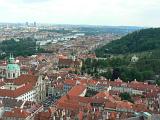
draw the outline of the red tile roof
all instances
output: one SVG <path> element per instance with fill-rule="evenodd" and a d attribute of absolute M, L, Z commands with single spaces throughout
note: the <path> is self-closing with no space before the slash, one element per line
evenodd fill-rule
<path fill-rule="evenodd" d="M 76 85 L 76 80 L 68 79 L 64 81 L 65 84 L 72 85 L 72 86 Z"/>
<path fill-rule="evenodd" d="M 39 112 L 34 119 L 35 120 L 49 120 L 51 117 L 51 113 L 48 111 L 44 112 Z"/>
<path fill-rule="evenodd" d="M 128 109 L 128 110 L 133 108 L 133 104 L 127 101 L 116 101 L 116 108 L 124 109 Z"/>
<path fill-rule="evenodd" d="M 155 91 L 160 88 L 156 87 L 158 86 L 152 85 L 147 84 L 149 83 L 139 82 L 135 80 L 136 81 L 132 81 L 129 85 L 128 83 L 128 87 L 138 90 L 145 91 Z"/>
<path fill-rule="evenodd" d="M 105 103 L 105 107 L 108 109 L 124 109 L 131 110 L 133 108 L 133 104 L 127 101 L 114 101 L 116 102 L 110 101 L 106 101 Z"/>
<path fill-rule="evenodd" d="M 73 79 L 67 79 L 63 82 L 66 84 L 74 86 L 75 85 L 76 85 L 77 82 L 79 82 L 79 84 L 85 85 L 83 84 L 90 85 L 97 85 L 99 83 L 100 85 L 100 82 L 96 81 L 97 80 L 87 79 L 75 78 Z"/>
<path fill-rule="evenodd" d="M 33 89 L 33 85 L 30 83 L 26 84 L 23 84 L 25 85 L 21 87 L 16 89 L 17 90 L 0 89 L 0 96 L 3 97 L 10 97 L 15 98 L 30 91 Z"/>
<path fill-rule="evenodd" d="M 116 109 L 116 103 L 115 103 L 111 101 L 108 101 L 108 99 L 105 103 L 105 108 L 112 109 Z"/>
<path fill-rule="evenodd" d="M 72 66 L 73 65 L 80 65 L 80 61 L 76 60 L 76 61 L 71 60 L 73 59 L 61 59 L 60 57 L 59 62 L 59 64 L 62 65 Z"/>
<path fill-rule="evenodd" d="M 18 108 L 15 108 L 11 111 L 5 112 L 3 116 L 4 117 L 9 117 L 22 118 L 27 118 L 29 115 L 30 117 L 30 113 L 27 112 L 22 109 Z"/>
<path fill-rule="evenodd" d="M 101 93 L 96 96 L 100 96 L 99 97 L 93 96 L 95 97 L 81 97 L 78 95 L 82 93 L 83 90 L 84 92 L 85 86 L 83 89 L 79 86 L 83 86 L 81 85 L 77 85 L 77 86 L 73 87 L 75 88 L 71 89 L 68 94 L 60 98 L 57 103 L 57 107 L 59 108 L 66 109 L 75 110 L 92 109 L 92 105 L 91 107 L 90 103 L 103 103 L 101 104 L 105 103 L 106 99 L 103 97 L 106 96 L 105 94 Z M 79 88 L 82 90 L 79 90 L 77 91 L 76 87 L 78 86 L 78 90 Z"/>
<path fill-rule="evenodd" d="M 77 85 L 73 87 L 68 93 L 68 94 L 60 98 L 57 102 L 57 106 L 58 108 L 69 109 L 74 110 L 78 110 L 83 108 L 83 106 L 81 106 L 79 102 L 87 102 L 87 104 L 89 100 L 88 99 L 88 98 L 81 97 L 79 96 L 86 88 L 86 86 L 82 85 Z"/>
<path fill-rule="evenodd" d="M 149 111 L 145 105 L 143 104 L 134 104 L 133 106 L 133 110 L 137 112 L 148 112 Z"/>
<path fill-rule="evenodd" d="M 111 96 L 113 95 L 111 95 L 107 92 L 100 92 L 94 96 L 92 97 L 95 98 L 101 98 L 106 99 L 111 101 L 115 101 L 115 99 Z"/>
<path fill-rule="evenodd" d="M 21 76 L 15 79 L 7 79 L 3 81 L 6 83 L 13 83 L 15 85 L 21 86 L 20 87 L 14 90 L 4 89 L 0 89 L 0 96 L 7 97 L 11 97 L 15 98 L 32 90 L 36 83 L 38 79 L 38 78 L 37 76 L 29 75 L 21 75 Z"/>
<path fill-rule="evenodd" d="M 38 76 L 30 75 L 26 74 L 28 75 L 22 75 L 15 79 L 6 79 L 5 82 L 8 83 L 14 83 L 16 85 L 20 85 L 30 82 L 28 83 L 33 83 L 31 84 L 35 85 L 38 79 Z"/>
<path fill-rule="evenodd" d="M 73 87 L 68 93 L 69 96 L 78 96 L 84 92 L 85 89 L 86 91 L 86 86 L 82 85 L 77 85 Z"/>
<path fill-rule="evenodd" d="M 79 120 L 83 120 L 83 112 L 81 111 L 79 111 L 78 116 Z"/>

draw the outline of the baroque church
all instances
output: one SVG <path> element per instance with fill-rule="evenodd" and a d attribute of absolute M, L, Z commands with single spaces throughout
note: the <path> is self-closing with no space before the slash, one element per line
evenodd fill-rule
<path fill-rule="evenodd" d="M 21 74 L 21 67 L 17 64 L 15 59 L 12 54 L 9 58 L 7 62 L 8 63 L 0 64 L 0 72 L 1 76 L 0 81 L 0 98 L 14 98 L 18 100 L 31 101 L 39 102 L 39 103 L 45 100 L 46 92 L 45 84 L 44 80 L 43 80 L 41 75 L 37 76 L 30 74 Z"/>

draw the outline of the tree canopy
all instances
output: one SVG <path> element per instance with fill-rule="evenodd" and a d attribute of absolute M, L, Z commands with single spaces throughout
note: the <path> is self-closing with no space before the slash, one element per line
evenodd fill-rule
<path fill-rule="evenodd" d="M 131 81 L 135 79 L 139 81 L 151 80 L 155 80 L 156 83 L 159 84 L 160 74 L 160 28 L 148 28 L 150 29 L 145 29 L 130 33 L 120 39 L 111 42 L 95 50 L 97 56 L 100 57 L 104 57 L 109 59 L 105 60 L 107 61 L 108 65 L 107 67 L 111 67 L 112 71 L 106 71 L 107 73 L 103 73 L 102 76 L 104 76 L 108 78 L 107 74 L 108 72 L 109 78 L 111 79 L 115 79 L 119 76 L 122 80 L 127 81 Z M 135 55 L 139 58 L 137 62 L 133 62 L 132 63 L 131 58 Z"/>
<path fill-rule="evenodd" d="M 17 40 L 13 39 L 2 41 L 0 44 L 0 49 L 1 53 L 5 53 L 5 55 L 3 54 L 4 55 L 0 55 L 1 60 L 2 59 L 7 56 L 11 53 L 12 53 L 16 56 L 27 56 L 35 54 L 39 52 L 43 52 L 44 50 L 37 47 L 37 50 L 36 47 L 36 40 L 31 38 L 25 38 L 23 39 L 19 39 Z"/>
<path fill-rule="evenodd" d="M 111 42 L 96 50 L 96 52 L 97 56 L 101 56 L 101 57 L 105 55 L 106 54 L 120 54 L 133 53 L 146 51 L 160 49 L 160 28 L 151 28 L 149 29 L 145 29 L 137 31 L 136 31 L 125 36 L 117 40 Z"/>

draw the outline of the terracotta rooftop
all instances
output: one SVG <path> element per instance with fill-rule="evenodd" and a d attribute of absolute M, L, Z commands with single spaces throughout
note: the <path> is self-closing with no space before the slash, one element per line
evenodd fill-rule
<path fill-rule="evenodd" d="M 51 113 L 48 111 L 43 111 L 45 112 L 40 112 L 35 116 L 34 120 L 49 120 L 51 116 Z"/>
<path fill-rule="evenodd" d="M 111 109 L 116 109 L 116 103 L 115 103 L 111 101 L 108 101 L 108 99 L 105 103 L 105 107 Z"/>
<path fill-rule="evenodd" d="M 80 62 L 76 60 L 76 61 L 71 60 L 73 59 L 61 59 L 60 57 L 59 62 L 59 64 L 62 65 L 69 65 L 67 66 L 76 65 L 80 65 Z"/>
<path fill-rule="evenodd" d="M 108 93 L 110 92 L 100 92 L 94 96 L 92 97 L 95 98 L 101 98 L 109 100 L 114 102 L 116 100 L 112 97 L 113 96 Z"/>
<path fill-rule="evenodd" d="M 4 81 L 7 83 L 14 83 L 16 85 L 20 85 L 30 82 L 28 83 L 33 83 L 31 84 L 35 85 L 38 79 L 38 76 L 30 75 L 26 74 L 28 75 L 22 75 L 15 79 L 5 79 Z"/>
<path fill-rule="evenodd" d="M 133 108 L 133 104 L 127 101 L 116 101 L 116 108 L 127 109 L 128 109 L 128 110 Z"/>
<path fill-rule="evenodd" d="M 73 87 L 68 93 L 69 96 L 78 96 L 84 92 L 85 89 L 86 91 L 86 86 L 82 85 L 77 85 Z"/>
<path fill-rule="evenodd" d="M 1 89 L 0 90 L 0 96 L 3 97 L 10 97 L 15 98 L 30 91 L 31 89 L 32 91 L 33 85 L 31 83 L 27 83 L 29 84 L 26 84 L 23 86 L 19 88 L 18 88 L 15 90 Z"/>
<path fill-rule="evenodd" d="M 133 106 L 133 110 L 137 112 L 148 112 L 149 111 L 145 105 L 143 104 L 134 104 Z"/>
<path fill-rule="evenodd" d="M 100 82 L 96 81 L 97 80 L 88 79 L 75 78 L 71 79 L 67 79 L 63 82 L 66 84 L 71 85 L 76 85 L 78 81 L 79 83 L 80 84 L 85 85 L 83 84 L 90 85 L 98 85 L 98 82 L 100 85 Z"/>
<path fill-rule="evenodd" d="M 9 117 L 13 118 L 11 117 L 18 118 L 26 118 L 31 115 L 30 114 L 30 113 L 27 112 L 22 109 L 18 108 L 15 108 L 11 111 L 5 112 L 3 116 L 4 117 Z"/>

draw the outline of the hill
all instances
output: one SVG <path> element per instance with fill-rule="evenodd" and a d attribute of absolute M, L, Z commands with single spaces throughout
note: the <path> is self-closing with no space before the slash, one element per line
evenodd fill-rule
<path fill-rule="evenodd" d="M 85 33 L 85 35 L 96 35 L 110 33 L 110 34 L 123 35 L 130 33 L 137 30 L 141 29 L 143 28 L 138 27 L 136 27 L 132 26 L 134 27 L 128 26 L 81 26 L 83 27 L 79 27 L 78 30 L 79 31 L 83 33 Z"/>
<path fill-rule="evenodd" d="M 160 49 L 160 28 L 151 28 L 149 29 L 145 29 L 137 31 L 136 31 L 125 36 L 120 39 L 113 41 L 110 43 L 103 46 L 103 47 L 96 50 L 96 54 L 101 57 L 105 55 L 106 54 L 121 54 L 134 53 L 146 51 L 155 50 Z"/>
<path fill-rule="evenodd" d="M 151 28 L 149 29 L 145 29 L 134 32 L 129 34 L 125 36 L 120 39 L 110 42 L 112 43 L 107 44 L 102 47 L 95 50 L 97 56 L 100 57 L 107 57 L 104 60 L 98 59 L 98 61 L 88 60 L 89 61 L 84 61 L 83 69 L 82 70 L 87 73 L 92 74 L 95 76 L 103 76 L 105 77 L 113 80 L 118 78 L 119 77 L 123 80 L 127 82 L 127 81 L 131 81 L 135 79 L 139 80 L 137 81 L 142 81 L 151 80 L 157 84 L 160 85 L 160 37 L 160 28 Z M 136 62 L 132 62 L 131 60 L 134 55 L 138 56 L 138 61 Z"/>

